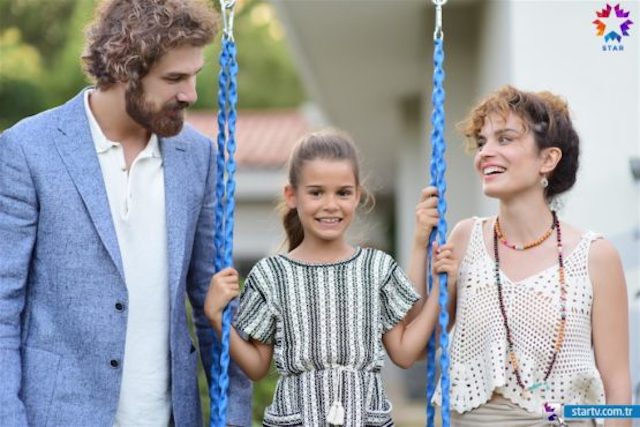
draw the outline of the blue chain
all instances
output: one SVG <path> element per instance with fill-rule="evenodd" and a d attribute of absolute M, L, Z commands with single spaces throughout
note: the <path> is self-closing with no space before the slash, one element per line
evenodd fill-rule
<path fill-rule="evenodd" d="M 237 86 L 236 82 L 238 69 L 236 58 L 236 47 L 232 37 L 224 34 L 219 62 L 220 66 L 218 94 L 218 117 L 216 195 L 216 227 L 214 240 L 216 249 L 215 268 L 216 272 L 233 264 L 233 239 L 235 200 L 235 180 L 236 164 L 235 160 L 236 142 L 235 136 L 236 126 Z M 229 351 L 229 340 L 232 316 L 232 310 L 228 305 L 223 312 L 221 341 L 214 337 L 211 373 L 210 404 L 210 427 L 226 427 L 227 393 L 229 385 L 228 369 L 230 360 Z"/>
<path fill-rule="evenodd" d="M 437 226 L 430 235 L 428 249 L 428 266 L 427 273 L 429 290 L 431 290 L 433 282 L 430 265 L 433 242 L 437 239 L 440 245 L 446 243 L 447 225 L 445 217 L 447 208 L 445 197 L 446 189 L 446 182 L 445 178 L 446 164 L 445 153 L 446 145 L 444 136 L 445 128 L 445 118 L 444 103 L 445 99 L 444 82 L 445 74 L 443 66 L 444 54 L 442 36 L 434 40 L 434 63 L 432 104 L 433 108 L 431 120 L 432 124 L 431 140 L 432 146 L 431 169 L 431 185 L 438 188 L 438 203 L 437 207 L 439 218 Z M 440 288 L 439 302 L 440 310 L 439 320 L 440 330 L 440 341 L 441 355 L 440 360 L 442 400 L 441 414 L 442 418 L 442 427 L 450 427 L 450 415 L 449 411 L 450 403 L 449 391 L 450 387 L 449 373 L 448 336 L 447 328 L 449 320 L 447 303 L 448 295 L 447 274 L 442 272 L 439 276 Z M 427 348 L 427 427 L 434 427 L 434 409 L 431 403 L 435 389 L 435 331 L 429 341 Z"/>
<path fill-rule="evenodd" d="M 215 226 L 214 244 L 216 249 L 214 266 L 216 272 L 221 270 L 224 262 L 223 257 L 224 231 L 223 214 L 224 216 L 224 173 L 226 142 L 225 126 L 226 120 L 226 88 L 227 84 L 226 67 L 226 52 L 224 48 L 220 51 L 219 62 L 220 69 L 218 79 L 218 111 L 217 118 L 218 128 L 216 161 L 217 165 L 216 172 L 216 193 Z M 213 342 L 211 372 L 210 375 L 211 380 L 210 393 L 210 413 L 211 427 L 215 427 L 218 422 L 217 402 L 219 402 L 220 390 L 216 380 L 220 375 L 220 352 L 221 354 L 220 342 L 214 334 Z"/>

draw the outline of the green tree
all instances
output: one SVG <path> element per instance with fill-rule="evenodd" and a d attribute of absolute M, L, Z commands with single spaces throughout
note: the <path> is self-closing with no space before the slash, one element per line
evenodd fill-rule
<path fill-rule="evenodd" d="M 19 29 L 14 26 L 0 31 L 0 129 L 26 116 L 34 114 L 44 107 L 45 103 L 38 83 L 42 74 L 41 56 L 37 49 L 25 43 L 22 39 L 22 35 Z"/>
<path fill-rule="evenodd" d="M 13 124 L 21 118 L 34 114 L 57 103 L 58 98 L 53 98 L 46 84 L 53 72 L 51 65 L 55 60 L 59 51 L 64 48 L 70 29 L 68 24 L 70 15 L 77 5 L 74 0 L 43 1 L 39 0 L 0 0 L 0 130 Z"/>
<path fill-rule="evenodd" d="M 52 107 L 59 104 L 72 97 L 82 88 L 90 84 L 89 80 L 83 72 L 83 65 L 80 57 L 84 48 L 85 41 L 84 34 L 84 29 L 91 19 L 96 2 L 95 0 L 82 0 L 77 2 L 68 20 L 68 25 L 71 30 L 68 35 L 65 43 L 58 51 L 56 56 L 51 60 L 51 72 L 47 74 L 47 79 L 41 81 L 42 89 L 47 95 L 47 106 Z"/>
<path fill-rule="evenodd" d="M 292 107 L 300 105 L 306 97 L 294 65 L 291 60 L 289 51 L 284 39 L 284 33 L 276 17 L 272 6 L 264 1 L 258 0 L 249 0 L 238 3 L 234 27 L 234 38 L 238 49 L 237 58 L 240 70 L 238 76 L 238 89 L 239 107 L 247 109 L 262 109 Z M 199 100 L 195 108 L 215 109 L 217 105 L 217 75 L 219 71 L 218 60 L 220 41 L 207 48 L 205 55 L 208 66 L 198 78 L 198 88 Z"/>
<path fill-rule="evenodd" d="M 11 125 L 24 116 L 61 104 L 88 83 L 82 71 L 80 57 L 84 44 L 84 29 L 89 22 L 97 0 L 0 0 L 0 35 L 15 28 L 19 33 L 18 41 L 13 40 L 11 49 L 21 51 L 10 56 L 6 53 L 5 44 L 0 54 L 0 129 Z M 286 46 L 283 32 L 274 15 L 273 8 L 263 0 L 238 0 L 234 33 L 238 51 L 239 74 L 238 79 L 239 109 L 259 109 L 295 107 L 305 100 L 305 94 Z M 216 109 L 219 38 L 205 50 L 207 66 L 198 77 L 199 100 L 194 108 L 207 109 Z M 19 58 L 24 70 L 41 70 L 9 78 L 3 70 L 14 67 L 15 58 Z M 218 1 L 210 0 L 218 7 Z"/>
<path fill-rule="evenodd" d="M 59 50 L 62 49 L 67 40 L 67 35 L 73 30 L 68 24 L 70 16 L 78 5 L 89 0 L 0 0 L 0 30 L 12 27 L 19 28 L 25 43 L 34 47 L 39 51 L 46 66 L 51 65 Z"/>

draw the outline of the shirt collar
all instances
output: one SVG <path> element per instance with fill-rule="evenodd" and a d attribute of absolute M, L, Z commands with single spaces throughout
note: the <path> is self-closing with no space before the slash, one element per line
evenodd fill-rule
<path fill-rule="evenodd" d="M 97 153 L 100 154 L 107 152 L 111 148 L 121 145 L 117 142 L 111 141 L 105 136 L 93 114 L 89 102 L 89 96 L 95 89 L 90 89 L 85 91 L 84 96 L 84 102 L 85 110 L 88 120 L 92 137 Z M 144 150 L 140 153 L 139 157 L 153 157 L 157 158 L 161 157 L 157 135 L 152 133 Z"/>
<path fill-rule="evenodd" d="M 158 140 L 156 134 L 151 134 L 150 138 L 146 146 L 143 151 L 138 156 L 142 158 L 146 157 L 159 158 L 161 157 Z"/>

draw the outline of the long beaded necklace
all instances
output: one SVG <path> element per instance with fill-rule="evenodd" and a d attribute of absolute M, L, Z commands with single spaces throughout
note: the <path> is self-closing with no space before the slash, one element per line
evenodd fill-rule
<path fill-rule="evenodd" d="M 507 337 L 508 351 L 508 355 L 517 383 L 522 390 L 522 395 L 527 395 L 529 392 L 542 385 L 538 383 L 527 388 L 522 379 L 519 365 L 519 361 L 515 353 L 513 339 L 506 312 L 504 303 L 500 273 L 500 262 L 498 246 L 499 234 L 506 241 L 500 229 L 497 218 L 493 230 L 493 244 L 495 263 L 495 274 L 498 291 L 500 308 Z M 562 251 L 562 241 L 560 224 L 555 211 L 551 211 L 553 218 L 553 225 L 549 232 L 555 228 L 556 232 L 559 272 L 560 294 L 560 314 L 557 327 L 556 326 L 557 334 L 554 340 L 553 351 L 547 367 L 544 372 L 543 383 L 548 379 L 556 360 L 557 356 L 565 337 L 566 315 L 566 292 L 565 275 Z M 528 247 L 538 246 L 548 237 L 535 240 L 539 243 Z"/>

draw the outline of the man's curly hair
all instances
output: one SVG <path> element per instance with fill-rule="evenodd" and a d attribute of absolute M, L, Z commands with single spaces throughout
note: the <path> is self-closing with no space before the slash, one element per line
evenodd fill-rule
<path fill-rule="evenodd" d="M 204 46 L 212 41 L 217 31 L 217 13 L 203 0 L 105 0 L 97 11 L 94 21 L 89 25 L 86 32 L 87 40 L 85 50 L 82 56 L 86 73 L 94 82 L 99 89 L 107 89 L 117 82 L 139 82 L 149 71 L 155 62 L 160 59 L 169 49 L 187 45 L 198 47 Z"/>

